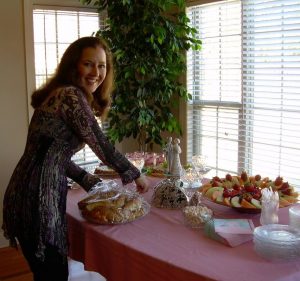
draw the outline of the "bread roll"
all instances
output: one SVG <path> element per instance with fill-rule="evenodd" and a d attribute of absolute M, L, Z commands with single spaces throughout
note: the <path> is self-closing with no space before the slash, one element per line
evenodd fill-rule
<path fill-rule="evenodd" d="M 133 196 L 131 194 L 121 193 L 113 199 L 96 201 L 93 197 L 93 201 L 85 200 L 83 204 L 78 204 L 82 212 L 83 217 L 90 221 L 97 223 L 104 224 L 115 223 L 119 223 L 131 221 L 145 214 L 145 211 L 143 207 L 143 202 L 141 197 Z"/>

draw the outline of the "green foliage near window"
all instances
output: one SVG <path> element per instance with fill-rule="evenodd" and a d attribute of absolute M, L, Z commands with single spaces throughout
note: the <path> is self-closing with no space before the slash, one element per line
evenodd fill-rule
<path fill-rule="evenodd" d="M 141 149 L 145 149 L 145 145 L 152 147 L 153 143 L 162 145 L 164 141 L 160 133 L 167 132 L 181 135 L 182 131 L 179 122 L 172 113 L 171 109 L 178 106 L 180 98 L 186 101 L 191 97 L 184 86 L 179 82 L 179 77 L 185 73 L 186 67 L 185 55 L 187 50 L 191 48 L 198 50 L 201 48 L 201 41 L 197 39 L 195 30 L 188 25 L 189 21 L 185 13 L 185 0 L 113 0 L 101 1 L 81 0 L 82 3 L 95 5 L 99 12 L 106 10 L 108 14 L 107 28 L 97 31 L 97 35 L 100 35 L 107 39 L 114 54 L 116 73 L 115 88 L 113 96 L 113 104 L 109 114 L 110 126 L 108 133 L 109 138 L 114 142 L 123 140 L 123 138 L 133 137 L 137 139 Z"/>

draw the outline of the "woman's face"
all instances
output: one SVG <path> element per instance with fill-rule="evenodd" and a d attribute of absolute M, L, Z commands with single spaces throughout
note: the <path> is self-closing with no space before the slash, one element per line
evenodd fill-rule
<path fill-rule="evenodd" d="M 100 46 L 94 47 L 96 48 L 91 47 L 85 48 L 82 53 L 81 57 L 78 64 L 79 86 L 81 86 L 87 93 L 92 94 L 98 87 L 102 83 L 106 76 L 106 55 L 104 50 Z"/>

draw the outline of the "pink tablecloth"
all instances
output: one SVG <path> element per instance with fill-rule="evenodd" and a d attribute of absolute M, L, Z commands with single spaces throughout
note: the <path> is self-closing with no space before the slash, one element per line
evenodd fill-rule
<path fill-rule="evenodd" d="M 86 222 L 81 216 L 76 203 L 85 196 L 85 192 L 82 188 L 69 191 L 68 196 L 67 209 L 70 246 L 70 257 L 84 263 L 86 269 L 99 272 L 110 281 L 196 281 L 204 280 L 241 281 L 276 281 L 300 281 L 300 261 L 288 262 L 269 262 L 260 257 L 255 253 L 252 241 L 233 248 L 224 245 L 206 237 L 201 229 L 193 229 L 186 227 L 183 223 L 183 218 L 180 210 L 169 210 L 152 207 L 150 213 L 143 218 L 130 223 L 119 225 L 97 225 Z M 216 217 L 229 218 L 249 218 L 253 219 L 254 224 L 258 225 L 259 215 L 255 214 L 242 214 L 226 207 L 210 203 L 210 207 L 214 210 Z M 282 208 L 279 213 L 279 223 L 288 224 L 288 208 Z M 153 189 L 144 196 L 149 203 L 154 190 Z M 155 178 L 149 178 L 153 186 L 160 180 Z"/>

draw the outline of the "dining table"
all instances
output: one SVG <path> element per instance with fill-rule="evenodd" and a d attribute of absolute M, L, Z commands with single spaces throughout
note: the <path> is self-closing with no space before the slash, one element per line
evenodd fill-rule
<path fill-rule="evenodd" d="M 97 224 L 89 222 L 83 218 L 77 205 L 87 194 L 83 188 L 78 187 L 69 189 L 67 197 L 67 215 L 69 246 L 69 255 L 72 259 L 82 262 L 86 270 L 98 272 L 109 281 L 193 281 L 210 280 L 233 281 L 300 281 L 300 260 L 278 261 L 272 261 L 265 259 L 256 253 L 252 239 L 235 247 L 231 247 L 207 237 L 203 228 L 191 228 L 185 224 L 182 210 L 151 207 L 149 213 L 143 217 L 128 223 L 114 224 Z M 235 209 L 212 202 L 202 197 L 202 203 L 213 211 L 214 218 L 242 218 L 251 219 L 255 227 L 260 225 L 260 213 L 251 214 L 239 212 Z M 142 194 L 143 198 L 151 204 L 152 197 L 156 187 L 164 178 L 147 176 L 150 186 L 149 192 Z M 279 224 L 289 224 L 289 206 L 278 210 Z M 132 183 L 124 187 L 134 190 L 136 186 Z M 113 179 L 122 187 L 120 179 Z"/>

